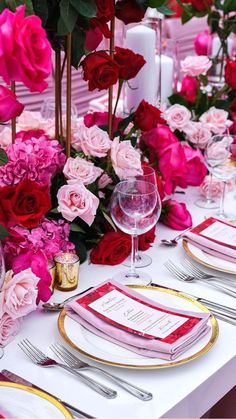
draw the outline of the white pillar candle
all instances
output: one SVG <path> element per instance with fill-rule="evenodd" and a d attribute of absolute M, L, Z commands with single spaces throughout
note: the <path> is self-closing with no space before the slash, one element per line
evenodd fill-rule
<path fill-rule="evenodd" d="M 127 30 L 126 35 L 125 46 L 134 52 L 143 55 L 146 62 L 136 77 L 130 80 L 129 83 L 132 89 L 126 86 L 126 111 L 134 111 L 143 99 L 153 105 L 156 105 L 156 76 L 155 55 L 156 35 L 155 31 L 143 25 L 139 25 Z"/>
<path fill-rule="evenodd" d="M 168 100 L 167 99 L 173 92 L 173 82 L 174 64 L 174 60 L 170 57 L 161 54 L 161 104 L 165 104 Z M 159 88 L 159 78 L 160 58 L 159 56 L 156 56 L 155 58 L 157 77 L 157 92 Z"/>

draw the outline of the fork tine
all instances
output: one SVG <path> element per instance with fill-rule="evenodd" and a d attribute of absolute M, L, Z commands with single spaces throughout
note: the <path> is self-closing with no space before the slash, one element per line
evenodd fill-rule
<path fill-rule="evenodd" d="M 62 351 L 60 352 L 64 354 L 62 355 L 67 355 L 67 357 L 71 359 L 71 361 L 77 362 L 81 362 L 79 358 L 78 358 L 65 348 L 62 344 L 58 343 L 55 343 L 54 346 L 55 346 Z"/>
<path fill-rule="evenodd" d="M 44 354 L 34 345 L 27 339 L 24 339 L 23 341 L 24 343 L 31 352 L 31 353 L 35 355 L 35 357 L 37 357 L 39 361 L 43 361 L 46 360 L 47 356 Z"/>
<path fill-rule="evenodd" d="M 204 273 L 189 261 L 186 259 L 184 259 L 182 263 L 185 268 L 190 272 L 199 277 L 203 277 L 201 276 L 204 275 Z"/>
<path fill-rule="evenodd" d="M 69 365 L 73 364 L 67 360 L 63 355 L 59 349 L 54 345 L 52 344 L 50 347 L 50 348 L 53 352 L 62 362 L 66 362 Z"/>
<path fill-rule="evenodd" d="M 187 276 L 185 272 L 183 271 L 172 262 L 173 261 L 168 260 L 168 261 L 164 263 L 164 265 L 172 274 L 180 279 L 184 280 Z"/>
<path fill-rule="evenodd" d="M 24 352 L 27 357 L 31 359 L 34 363 L 37 363 L 39 360 L 33 353 L 29 351 L 29 350 L 26 346 L 24 342 L 20 342 L 19 344 L 18 342 L 18 345 L 23 352 Z"/>

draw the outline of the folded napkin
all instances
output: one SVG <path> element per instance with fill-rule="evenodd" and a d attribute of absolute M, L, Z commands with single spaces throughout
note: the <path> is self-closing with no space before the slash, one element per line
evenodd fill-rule
<path fill-rule="evenodd" d="M 105 282 L 82 296 L 71 301 L 66 304 L 65 308 L 67 315 L 93 333 L 121 346 L 146 357 L 152 357 L 170 360 L 175 359 L 191 347 L 194 343 L 205 335 L 210 330 L 210 326 L 207 324 L 210 314 L 201 312 L 193 312 L 176 309 L 162 305 L 146 297 L 135 291 L 112 280 Z M 104 296 L 106 297 L 103 301 L 104 314 L 93 309 L 93 304 L 100 304 L 100 299 Z M 132 327 L 122 324 L 122 316 L 131 318 Z M 156 337 L 157 332 L 155 328 L 157 324 L 160 325 L 161 334 L 165 328 L 165 337 Z M 129 310 L 123 308 L 123 300 L 128 298 Z M 139 326 L 144 324 L 145 330 L 140 332 Z M 110 316 L 111 310 L 115 317 Z M 153 309 L 149 318 L 150 313 L 149 309 Z M 162 317 L 159 324 L 159 316 Z M 142 305 L 138 305 L 132 306 L 137 303 Z M 170 320 L 169 316 L 173 316 Z"/>
<path fill-rule="evenodd" d="M 219 219 L 211 217 L 206 220 L 197 226 L 185 233 L 184 237 L 191 243 L 205 252 L 222 259 L 227 260 L 231 262 L 236 263 L 236 226 Z"/>

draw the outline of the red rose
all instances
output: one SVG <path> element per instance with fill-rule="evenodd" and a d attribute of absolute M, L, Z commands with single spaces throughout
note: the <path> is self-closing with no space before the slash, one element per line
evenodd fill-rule
<path fill-rule="evenodd" d="M 0 122 L 5 122 L 20 115 L 23 111 L 24 107 L 24 105 L 19 102 L 16 97 L 15 93 L 3 86 L 0 86 Z"/>
<path fill-rule="evenodd" d="M 15 223 L 23 226 L 27 228 L 32 228 L 37 227 L 40 221 L 45 214 L 51 207 L 48 186 L 42 186 L 31 180 L 24 180 L 13 186 L 8 186 L 0 188 L 0 224 L 5 225 Z"/>
<path fill-rule="evenodd" d="M 138 22 L 140 22 L 143 18 L 146 10 L 140 7 L 135 0 L 118 0 L 116 4 L 116 17 L 121 20 L 126 24 Z"/>
<path fill-rule="evenodd" d="M 158 123 L 163 124 L 167 122 L 161 118 L 161 114 L 160 110 L 155 107 L 144 100 L 142 100 L 134 114 L 134 120 L 140 129 L 144 131 L 148 131 L 154 128 L 155 128 Z"/>
<path fill-rule="evenodd" d="M 91 91 L 97 88 L 100 90 L 104 89 L 108 89 L 111 85 L 116 84 L 119 76 L 119 67 L 115 61 L 105 52 L 101 51 L 88 54 L 82 63 L 84 74 L 83 78 L 87 81 L 88 79 L 89 85 L 89 90 Z"/>
<path fill-rule="evenodd" d="M 99 27 L 92 27 L 86 31 L 86 34 L 85 47 L 87 50 L 92 51 L 96 49 L 101 42 L 103 38 L 102 32 L 101 31 Z"/>
<path fill-rule="evenodd" d="M 192 5 L 196 10 L 200 12 L 202 11 L 206 11 L 208 8 L 208 7 L 212 5 L 213 0 L 190 0 L 192 1 L 188 1 L 187 3 L 191 3 Z"/>
<path fill-rule="evenodd" d="M 121 263 L 128 257 L 131 252 L 131 240 L 130 236 L 125 234 L 121 232 L 109 232 L 105 233 L 96 246 L 92 250 L 90 255 L 90 259 L 92 263 L 98 264 L 115 265 Z"/>
<path fill-rule="evenodd" d="M 228 85 L 233 89 L 236 90 L 236 61 L 233 61 L 228 59 L 225 66 L 225 80 Z"/>
<path fill-rule="evenodd" d="M 98 19 L 102 18 L 102 19 L 107 22 L 111 20 L 114 16 L 115 12 L 115 9 L 114 0 L 96 0 L 97 14 L 96 13 Z"/>
<path fill-rule="evenodd" d="M 115 50 L 114 60 L 116 61 L 120 68 L 119 71 L 119 78 L 125 80 L 129 80 L 135 77 L 146 62 L 143 56 L 139 54 L 134 53 L 132 50 L 126 48 L 116 47 Z"/>
<path fill-rule="evenodd" d="M 152 229 L 145 233 L 138 236 L 138 246 L 139 250 L 144 251 L 150 248 L 150 245 L 154 242 L 155 238 L 155 225 Z"/>
<path fill-rule="evenodd" d="M 180 203 L 175 200 L 169 199 L 163 203 L 161 219 L 162 222 L 168 226 L 176 230 L 184 230 L 192 226 L 192 218 L 184 203 Z"/>

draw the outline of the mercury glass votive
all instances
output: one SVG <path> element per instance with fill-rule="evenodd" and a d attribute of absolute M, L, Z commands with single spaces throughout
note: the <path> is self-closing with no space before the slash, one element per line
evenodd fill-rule
<path fill-rule="evenodd" d="M 56 282 L 55 287 L 62 291 L 70 291 L 76 289 L 78 284 L 79 265 L 80 263 L 79 258 L 76 254 L 70 253 L 61 253 L 53 257 L 56 265 Z"/>
<path fill-rule="evenodd" d="M 48 260 L 48 269 L 52 279 L 51 282 L 51 283 L 50 287 L 52 291 L 53 291 L 55 287 L 56 275 L 56 266 L 54 261 L 52 260 Z"/>

